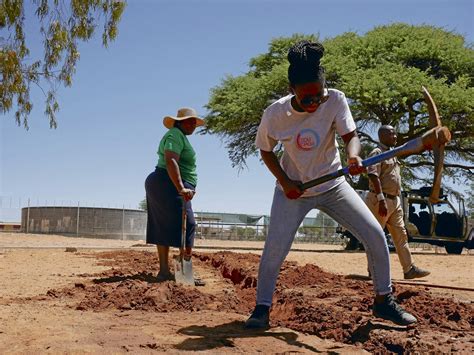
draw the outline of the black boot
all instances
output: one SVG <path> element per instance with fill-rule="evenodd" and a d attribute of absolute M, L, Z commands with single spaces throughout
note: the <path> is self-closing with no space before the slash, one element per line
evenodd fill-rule
<path fill-rule="evenodd" d="M 406 311 L 397 303 L 393 294 L 388 294 L 385 298 L 383 302 L 379 303 L 374 302 L 373 311 L 373 315 L 379 318 L 389 320 L 399 325 L 409 325 L 417 322 L 417 319 L 412 315 Z"/>
<path fill-rule="evenodd" d="M 250 329 L 267 329 L 270 327 L 269 324 L 269 311 L 270 307 L 265 305 L 256 305 L 255 309 L 251 315 L 245 323 L 245 328 Z"/>

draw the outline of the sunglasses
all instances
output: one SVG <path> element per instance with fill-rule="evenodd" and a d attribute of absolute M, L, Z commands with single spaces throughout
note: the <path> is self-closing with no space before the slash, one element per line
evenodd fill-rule
<path fill-rule="evenodd" d="M 309 106 L 314 104 L 318 104 L 318 105 L 322 104 L 328 100 L 329 98 L 328 90 L 325 87 L 323 91 L 317 95 L 311 96 L 306 96 L 299 101 L 305 106 Z"/>

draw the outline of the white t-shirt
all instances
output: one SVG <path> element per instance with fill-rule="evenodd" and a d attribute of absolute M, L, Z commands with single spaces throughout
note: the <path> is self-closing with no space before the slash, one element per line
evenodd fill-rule
<path fill-rule="evenodd" d="M 356 130 L 356 126 L 351 113 L 344 93 L 335 89 L 329 89 L 329 99 L 318 107 L 314 113 L 300 112 L 294 110 L 291 104 L 292 95 L 285 96 L 265 109 L 256 135 L 256 145 L 259 149 L 271 152 L 280 141 L 283 145 L 284 151 L 280 164 L 290 179 L 305 182 L 336 171 L 342 167 L 335 134 L 336 132 L 341 136 Z M 343 176 L 306 190 L 304 197 L 317 195 L 330 189 L 343 182 L 345 178 Z"/>

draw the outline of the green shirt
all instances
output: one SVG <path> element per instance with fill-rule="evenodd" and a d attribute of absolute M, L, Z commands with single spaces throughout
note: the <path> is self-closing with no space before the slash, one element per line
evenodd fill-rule
<path fill-rule="evenodd" d="M 171 151 L 177 153 L 180 157 L 178 163 L 182 179 L 196 187 L 197 183 L 196 162 L 196 154 L 185 134 L 180 129 L 173 127 L 164 135 L 159 145 L 158 152 L 157 151 L 159 157 L 157 167 L 166 169 L 165 151 Z"/>

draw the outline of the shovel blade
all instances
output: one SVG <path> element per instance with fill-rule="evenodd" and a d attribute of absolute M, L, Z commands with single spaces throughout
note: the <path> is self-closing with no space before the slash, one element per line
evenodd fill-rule
<path fill-rule="evenodd" d="M 189 285 L 195 286 L 194 285 L 195 283 L 193 273 L 192 261 L 190 260 L 186 260 L 183 258 L 177 258 L 174 262 L 175 281 L 180 284 Z"/>

